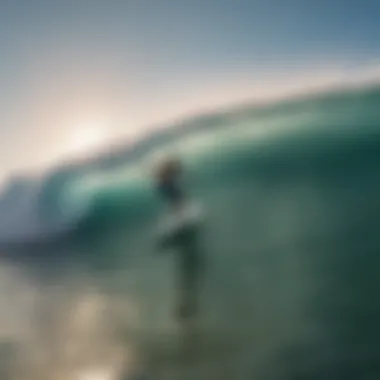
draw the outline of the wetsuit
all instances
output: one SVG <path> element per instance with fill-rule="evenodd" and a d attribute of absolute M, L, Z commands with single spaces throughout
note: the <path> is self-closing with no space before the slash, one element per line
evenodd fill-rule
<path fill-rule="evenodd" d="M 183 200 L 184 196 L 183 192 L 178 182 L 179 181 L 169 180 L 165 180 L 158 184 L 158 190 L 162 197 L 170 203 L 172 204 L 176 204 Z"/>

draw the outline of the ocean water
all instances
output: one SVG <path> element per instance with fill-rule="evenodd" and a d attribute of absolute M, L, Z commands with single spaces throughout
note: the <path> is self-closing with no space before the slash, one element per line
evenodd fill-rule
<path fill-rule="evenodd" d="M 143 379 L 378 379 L 380 375 L 380 275 L 380 88 L 372 87 L 322 94 L 263 107 L 246 107 L 234 112 L 191 120 L 174 129 L 168 129 L 117 155 L 101 158 L 92 163 L 72 165 L 53 170 L 41 179 L 16 180 L 2 193 L 0 225 L 2 249 L 0 271 L 0 379 L 74 379 L 78 380 Z M 200 248 L 204 260 L 199 313 L 191 324 L 182 325 L 174 318 L 177 295 L 176 264 L 179 255 L 175 248 L 163 253 L 157 252 L 154 235 L 158 220 L 164 211 L 151 180 L 152 166 L 161 156 L 177 154 L 184 160 L 186 186 L 191 195 L 201 203 L 205 214 L 200 240 Z"/>

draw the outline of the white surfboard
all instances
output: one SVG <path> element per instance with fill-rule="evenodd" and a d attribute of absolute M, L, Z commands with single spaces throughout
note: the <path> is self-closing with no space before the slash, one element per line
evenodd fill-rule
<path fill-rule="evenodd" d="M 203 216 L 202 209 L 199 203 L 190 202 L 179 210 L 168 214 L 161 220 L 160 219 L 158 229 L 157 231 L 158 239 L 161 240 L 169 239 L 173 237 L 184 229 L 190 227 L 197 227 L 202 220 Z"/>

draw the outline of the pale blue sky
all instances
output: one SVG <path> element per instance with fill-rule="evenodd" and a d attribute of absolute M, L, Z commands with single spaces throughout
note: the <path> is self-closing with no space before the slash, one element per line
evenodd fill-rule
<path fill-rule="evenodd" d="M 380 1 L 319 0 L 54 0 L 9 0 L 0 2 L 0 45 L 1 49 L 0 72 L 0 136 L 2 141 L 0 174 L 12 169 L 41 165 L 70 153 L 71 145 L 79 149 L 97 138 L 113 139 L 126 134 L 135 135 L 139 129 L 209 108 L 215 108 L 252 98 L 268 97 L 297 87 L 330 82 L 341 75 L 343 79 L 350 73 L 377 69 L 380 56 L 380 5 Z"/>

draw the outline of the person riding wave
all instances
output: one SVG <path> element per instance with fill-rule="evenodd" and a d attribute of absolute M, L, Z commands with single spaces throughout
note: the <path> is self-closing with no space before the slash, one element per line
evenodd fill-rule
<path fill-rule="evenodd" d="M 200 254 L 198 246 L 197 239 L 194 235 L 187 235 L 187 239 L 182 237 L 182 241 L 178 248 L 177 260 L 178 266 L 178 279 L 179 299 L 177 315 L 181 320 L 192 317 L 196 313 L 197 307 L 197 298 L 201 266 Z M 167 160 L 160 165 L 156 173 L 156 186 L 159 194 L 170 206 L 169 212 L 174 213 L 182 212 L 186 213 L 187 206 L 189 202 L 183 188 L 181 181 L 181 177 L 183 170 L 180 160 L 171 158 Z"/>

